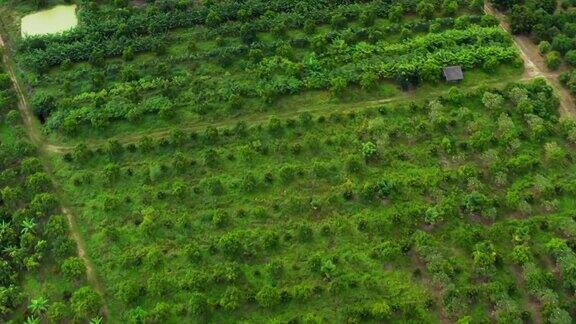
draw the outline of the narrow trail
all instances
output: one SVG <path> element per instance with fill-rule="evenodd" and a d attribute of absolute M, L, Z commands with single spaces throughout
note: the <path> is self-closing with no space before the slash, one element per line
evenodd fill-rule
<path fill-rule="evenodd" d="M 8 52 L 7 54 L 8 49 L 5 45 L 2 35 L 0 35 L 0 48 L 2 51 L 2 61 L 7 72 L 11 80 L 18 99 L 17 105 L 24 123 L 24 127 L 28 137 L 37 148 L 43 165 L 50 175 L 53 175 L 53 168 L 51 164 L 50 159 L 46 154 L 50 152 L 57 153 L 61 153 L 61 147 L 53 145 L 47 144 L 41 130 L 41 125 L 34 115 L 28 104 L 25 94 L 14 72 L 13 63 L 10 59 Z M 78 256 L 83 260 L 86 270 L 87 281 L 104 300 L 105 294 L 96 274 L 95 268 L 92 262 L 86 253 L 85 243 L 77 227 L 75 217 L 66 207 L 61 207 L 61 212 L 66 216 L 69 226 L 70 233 L 76 244 Z M 59 189 L 58 183 L 51 176 L 53 185 L 57 195 L 62 196 Z M 107 318 L 109 313 L 105 303 L 103 303 L 102 311 Z M 60 201 L 62 205 L 62 199 Z"/>
<path fill-rule="evenodd" d="M 551 71 L 547 68 L 545 60 L 539 52 L 538 46 L 531 41 L 527 36 L 519 35 L 514 35 L 508 22 L 505 15 L 496 10 L 490 2 L 486 2 L 484 7 L 485 13 L 496 17 L 500 22 L 500 26 L 511 35 L 524 61 L 525 67 L 525 75 L 531 77 L 544 77 L 554 89 L 560 100 L 560 109 L 561 115 L 565 117 L 576 118 L 576 105 L 573 97 L 569 90 L 562 86 L 558 79 L 559 75 L 568 69 L 564 64 L 558 71 Z"/>
<path fill-rule="evenodd" d="M 85 243 L 79 232 L 75 217 L 68 209 L 63 207 L 62 210 L 68 221 L 69 227 L 74 240 L 77 244 L 78 255 L 85 263 L 87 279 L 91 286 L 104 298 L 104 290 L 102 286 L 99 281 L 95 271 L 95 267 L 90 259 L 87 255 L 86 250 Z M 104 312 L 107 317 L 108 311 L 106 306 L 104 306 Z"/>
<path fill-rule="evenodd" d="M 17 105 L 23 120 L 26 132 L 31 141 L 39 147 L 42 143 L 42 135 L 39 129 L 35 123 L 35 119 L 31 110 L 27 102 L 26 98 L 18 81 L 17 80 L 12 64 L 6 52 L 7 48 L 1 35 L 0 37 L 0 46 L 3 52 L 2 55 L 2 60 L 9 76 L 12 82 L 14 90 L 16 91 L 18 100 L 18 105 Z"/>

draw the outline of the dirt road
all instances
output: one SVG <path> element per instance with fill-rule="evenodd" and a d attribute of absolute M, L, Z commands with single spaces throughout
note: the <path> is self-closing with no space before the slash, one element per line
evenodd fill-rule
<path fill-rule="evenodd" d="M 525 75 L 531 77 L 544 77 L 555 90 L 560 99 L 561 106 L 560 109 L 561 115 L 564 117 L 576 118 L 576 107 L 574 99 L 569 90 L 563 87 L 558 78 L 561 73 L 568 69 L 563 65 L 558 71 L 551 71 L 547 68 L 545 60 L 539 52 L 538 47 L 532 40 L 525 36 L 521 35 L 513 35 L 509 24 L 506 19 L 505 15 L 496 10 L 490 2 L 486 2 L 484 9 L 486 13 L 495 17 L 500 21 L 500 26 L 511 35 L 524 61 L 525 67 Z"/>

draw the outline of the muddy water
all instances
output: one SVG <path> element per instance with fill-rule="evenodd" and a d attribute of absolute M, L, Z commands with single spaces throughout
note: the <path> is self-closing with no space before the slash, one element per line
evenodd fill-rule
<path fill-rule="evenodd" d="M 23 37 L 28 36 L 40 35 L 56 33 L 65 31 L 75 27 L 79 23 L 76 14 L 76 5 L 60 5 L 50 9 L 30 14 L 22 18 L 21 25 L 21 33 Z"/>

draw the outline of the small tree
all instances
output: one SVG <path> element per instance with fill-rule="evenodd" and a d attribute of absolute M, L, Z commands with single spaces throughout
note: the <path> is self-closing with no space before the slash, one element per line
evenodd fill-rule
<path fill-rule="evenodd" d="M 437 223 L 442 220 L 442 216 L 438 210 L 438 209 L 434 207 L 431 207 L 427 209 L 425 215 L 425 222 L 431 225 L 433 225 Z"/>
<path fill-rule="evenodd" d="M 95 317 L 90 319 L 89 324 L 102 324 L 103 322 L 103 318 L 101 316 L 97 316 Z"/>
<path fill-rule="evenodd" d="M 373 158 L 377 156 L 377 150 L 376 145 L 372 142 L 368 141 L 370 142 L 363 143 L 362 146 L 362 154 L 365 160 L 368 160 Z"/>
<path fill-rule="evenodd" d="M 392 22 L 397 23 L 401 21 L 404 15 L 404 9 L 401 3 L 397 3 L 391 7 L 390 8 L 388 12 L 388 19 Z"/>
<path fill-rule="evenodd" d="M 281 299 L 280 293 L 278 289 L 274 287 L 266 286 L 261 289 L 256 295 L 256 300 L 260 306 L 267 308 L 277 305 L 280 303 Z"/>
<path fill-rule="evenodd" d="M 67 277 L 71 279 L 76 279 L 80 278 L 84 275 L 85 271 L 85 266 L 83 260 L 78 257 L 71 257 L 63 261 L 61 267 L 62 273 Z"/>
<path fill-rule="evenodd" d="M 547 67 L 551 70 L 556 70 L 560 67 L 561 63 L 561 59 L 560 54 L 556 51 L 552 51 L 546 55 L 546 61 Z"/>
<path fill-rule="evenodd" d="M 193 293 L 191 297 L 188 302 L 188 307 L 191 314 L 195 316 L 200 316 L 205 315 L 208 311 L 208 303 L 205 296 L 203 294 L 199 293 Z"/>
<path fill-rule="evenodd" d="M 58 301 L 51 304 L 48 309 L 46 313 L 47 317 L 51 322 L 56 323 L 62 323 L 69 315 L 69 310 L 65 303 L 63 302 Z"/>
<path fill-rule="evenodd" d="M 544 55 L 545 54 L 549 53 L 551 49 L 551 44 L 547 41 L 541 41 L 538 46 L 540 54 Z"/>
<path fill-rule="evenodd" d="M 43 313 L 47 311 L 47 307 L 48 301 L 47 299 L 41 296 L 39 297 L 31 300 L 30 304 L 28 305 L 28 309 L 35 315 L 40 317 Z"/>
<path fill-rule="evenodd" d="M 496 93 L 489 92 L 485 92 L 482 98 L 482 102 L 486 108 L 490 109 L 491 110 L 498 110 L 504 107 L 504 98 L 500 95 Z"/>
<path fill-rule="evenodd" d="M 473 253 L 473 257 L 475 265 L 479 267 L 480 269 L 485 270 L 492 266 L 496 261 L 497 254 L 494 249 L 494 247 L 491 243 L 487 242 L 477 244 Z"/>
<path fill-rule="evenodd" d="M 74 313 L 74 317 L 78 319 L 87 319 L 97 315 L 102 304 L 101 297 L 90 287 L 85 286 L 80 288 L 74 292 L 70 300 L 72 309 Z"/>
<path fill-rule="evenodd" d="M 511 259 L 516 263 L 522 265 L 531 261 L 532 261 L 532 255 L 529 247 L 522 245 L 517 245 L 519 246 L 515 246 L 513 250 L 511 255 Z"/>
<path fill-rule="evenodd" d="M 427 0 L 421 0 L 418 4 L 416 10 L 419 17 L 425 19 L 431 19 L 434 15 L 435 9 L 434 4 Z"/>
<path fill-rule="evenodd" d="M 572 41 L 568 36 L 561 34 L 556 36 L 555 36 L 552 42 L 552 48 L 556 51 L 561 52 L 559 53 L 564 54 L 566 53 L 570 50 L 572 49 Z"/>
<path fill-rule="evenodd" d="M 330 90 L 335 96 L 339 96 L 342 95 L 347 86 L 348 85 L 346 80 L 342 77 L 336 77 L 330 80 Z"/>
<path fill-rule="evenodd" d="M 454 16 L 456 13 L 458 9 L 458 2 L 455 0 L 444 0 L 442 4 L 443 11 L 445 16 Z"/>
<path fill-rule="evenodd" d="M 128 47 L 124 49 L 122 55 L 124 61 L 132 61 L 134 58 L 134 51 L 132 47 Z"/>
<path fill-rule="evenodd" d="M 545 155 L 547 160 L 553 162 L 558 162 L 564 159 L 567 155 L 566 151 L 555 142 L 550 142 L 545 144 Z"/>
<path fill-rule="evenodd" d="M 565 56 L 565 59 L 568 64 L 573 67 L 576 67 L 576 50 L 571 50 L 567 52 Z"/>
<path fill-rule="evenodd" d="M 228 287 L 225 292 L 223 296 L 220 298 L 219 303 L 224 309 L 231 310 L 237 309 L 240 305 L 243 293 L 237 288 L 235 287 Z"/>
<path fill-rule="evenodd" d="M 379 320 L 385 320 L 389 318 L 392 314 L 392 309 L 387 302 L 383 301 L 384 302 L 379 302 L 372 305 L 370 309 L 370 315 Z"/>

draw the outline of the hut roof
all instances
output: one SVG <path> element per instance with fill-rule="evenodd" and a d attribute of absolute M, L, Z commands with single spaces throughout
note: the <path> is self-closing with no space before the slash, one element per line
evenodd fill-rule
<path fill-rule="evenodd" d="M 463 72 L 461 66 L 449 66 L 451 67 L 446 67 L 443 69 L 443 73 L 447 81 L 460 81 L 464 79 Z"/>

